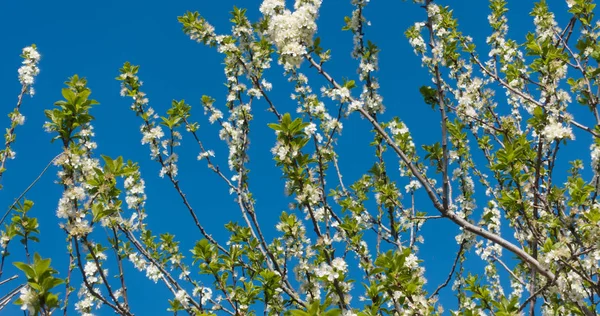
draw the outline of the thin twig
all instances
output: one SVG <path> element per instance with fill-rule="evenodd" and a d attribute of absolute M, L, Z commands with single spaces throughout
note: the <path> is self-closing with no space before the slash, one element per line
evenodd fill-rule
<path fill-rule="evenodd" d="M 71 288 L 71 282 L 72 272 L 75 266 L 74 263 L 74 258 L 73 254 L 72 247 L 69 247 L 69 266 L 66 279 L 65 280 L 65 295 L 63 311 L 63 316 L 66 316 L 68 312 L 68 305 L 69 297 L 72 291 Z"/>
<path fill-rule="evenodd" d="M 435 291 L 431 294 L 429 298 L 435 297 L 439 292 L 441 290 L 448 285 L 453 276 L 458 263 L 461 256 L 465 248 L 466 242 L 467 241 L 463 241 L 460 245 L 459 249 L 456 256 L 452 267 L 450 272 L 447 277 L 444 283 L 438 286 Z"/>
<path fill-rule="evenodd" d="M 124 310 L 118 305 L 113 304 L 107 300 L 104 296 L 97 292 L 89 282 L 85 274 L 83 264 L 82 264 L 78 241 L 72 236 L 72 242 L 74 243 L 76 252 L 77 264 L 82 275 L 82 278 L 85 286 L 92 296 L 98 299 L 111 308 L 116 312 L 124 315 L 133 316 L 128 310 Z"/>
<path fill-rule="evenodd" d="M 14 135 L 14 131 L 17 125 L 11 120 L 11 128 L 7 129 L 5 146 L 4 153 L 1 158 L 0 165 L 0 181 L 5 171 L 6 160 L 10 151 L 11 144 L 15 141 Z M 16 104 L 15 110 L 18 114 L 22 103 L 23 96 L 27 92 L 29 85 L 27 84 L 23 84 Z"/>
<path fill-rule="evenodd" d="M 37 177 L 15 200 L 8 209 L 0 220 L 0 225 L 4 222 L 6 218 L 17 204 L 29 190 L 33 188 L 33 187 L 41 178 L 50 167 L 58 158 L 62 156 L 62 153 L 54 157 L 45 167 Z"/>
<path fill-rule="evenodd" d="M 2 285 L 13 280 L 18 278 L 18 275 L 13 275 L 13 276 L 7 279 L 0 281 L 0 285 Z"/>
<path fill-rule="evenodd" d="M 526 287 L 526 283 L 523 281 L 511 270 L 509 268 L 500 258 L 493 256 L 492 255 L 493 260 L 499 263 L 511 276 L 521 284 Z"/>
<path fill-rule="evenodd" d="M 22 288 L 26 286 L 25 284 L 22 284 L 18 286 L 6 295 L 4 297 L 0 298 L 0 310 L 1 310 L 6 307 L 7 304 L 19 293 Z"/>

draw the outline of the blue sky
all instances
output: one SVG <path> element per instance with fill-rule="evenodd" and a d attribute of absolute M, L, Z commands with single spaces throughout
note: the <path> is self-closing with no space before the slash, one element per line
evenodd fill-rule
<path fill-rule="evenodd" d="M 203 94 L 211 95 L 222 105 L 226 95 L 221 56 L 214 50 L 191 41 L 182 32 L 176 17 L 188 11 L 199 11 L 221 34 L 229 31 L 229 13 L 234 5 L 248 8 L 249 17 L 258 18 L 260 1 L 223 0 L 219 1 L 95 1 L 4 1 L 0 3 L 0 80 L 0 102 L 2 113 L 8 113 L 14 106 L 19 89 L 17 73 L 21 48 L 36 43 L 42 56 L 41 71 L 35 82 L 36 96 L 24 100 L 22 113 L 27 117 L 26 124 L 17 129 L 16 160 L 9 162 L 2 182 L 4 189 L 0 191 L 0 205 L 9 205 L 60 150 L 59 144 L 50 144 L 50 135 L 43 131 L 44 111 L 61 98 L 60 93 L 64 81 L 74 74 L 86 77 L 94 99 L 101 103 L 93 111 L 98 153 L 138 161 L 147 185 L 148 224 L 155 233 L 172 232 L 182 241 L 182 249 L 189 249 L 199 236 L 169 182 L 158 177 L 158 165 L 149 160 L 149 149 L 140 143 L 139 122 L 129 108 L 130 101 L 119 96 L 118 70 L 126 60 L 141 67 L 140 75 L 152 106 L 163 115 L 173 99 L 184 99 L 194 107 L 193 116 L 201 125 L 200 134 L 208 147 L 216 151 L 218 164 L 226 168 L 227 147 L 218 141 L 217 129 L 208 123 L 198 101 Z M 435 142 L 439 137 L 438 115 L 422 102 L 417 88 L 431 82 L 403 35 L 408 25 L 426 18 L 424 11 L 409 1 L 372 1 L 365 14 L 372 23 L 365 36 L 381 48 L 379 77 L 388 117 L 399 115 L 407 124 L 418 146 Z M 286 209 L 290 199 L 284 196 L 281 173 L 274 164 L 270 150 L 276 138 L 265 124 L 274 120 L 263 101 L 254 106 L 255 121 L 252 134 L 251 163 L 251 180 L 261 221 L 268 236 L 274 236 L 274 226 L 281 211 Z M 197 150 L 189 135 L 184 135 L 180 166 L 182 187 L 197 210 L 201 220 L 217 239 L 225 240 L 223 224 L 241 217 L 224 184 L 200 162 L 196 162 Z M 64 277 L 67 258 L 63 232 L 59 230 L 55 210 L 62 188 L 55 184 L 57 169 L 51 169 L 27 197 L 36 203 L 31 215 L 39 217 L 42 242 L 32 247 L 45 257 L 53 257 L 53 265 Z M 326 67 L 335 78 L 356 77 L 356 63 L 350 56 L 352 41 L 351 34 L 341 32 L 343 17 L 351 13 L 350 1 L 329 0 L 324 2 L 318 23 L 323 46 L 332 49 L 332 60 Z M 344 122 L 345 128 L 339 140 L 340 163 L 348 184 L 370 168 L 374 160 L 373 152 L 368 145 L 372 138 L 368 123 L 355 115 Z M 457 247 L 454 239 L 457 229 L 448 221 L 436 221 L 424 229 L 425 244 L 420 255 L 427 269 L 426 276 L 432 289 L 444 280 Z M 133 310 L 138 316 L 166 310 L 167 302 L 156 298 L 164 297 L 166 290 L 161 284 L 153 286 L 142 274 L 129 274 L 130 292 Z M 489 31 L 487 1 L 457 1 L 453 6 L 462 30 L 474 37 L 481 48 Z M 532 23 L 528 13 L 533 4 L 528 1 L 509 1 L 511 33 L 518 40 L 524 40 L 525 30 L 531 29 Z M 274 67 L 268 74 L 274 86 L 272 97 L 280 112 L 294 112 L 296 103 L 288 98 L 292 88 L 281 78 L 282 68 Z M 441 302 L 449 308 L 456 302 L 449 290 L 441 295 Z M 418 199 L 419 210 L 434 212 L 427 199 Z M 548 1 L 552 9 L 561 10 L 567 8 L 563 1 Z M 8 126 L 8 118 L 0 115 L 0 125 Z M 312 72 L 313 82 L 325 85 Z M 7 291 L 9 286 L 0 286 L 0 293 Z M 21 253 L 15 249 L 13 256 L 17 258 Z M 15 272 L 8 267 L 5 276 Z"/>

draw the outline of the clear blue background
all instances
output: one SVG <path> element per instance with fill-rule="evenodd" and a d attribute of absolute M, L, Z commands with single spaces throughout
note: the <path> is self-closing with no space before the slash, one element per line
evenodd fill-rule
<path fill-rule="evenodd" d="M 130 100 L 119 96 L 118 70 L 126 60 L 141 66 L 140 76 L 151 105 L 163 115 L 173 99 L 184 99 L 194 107 L 193 117 L 201 124 L 200 134 L 207 147 L 215 150 L 218 164 L 226 170 L 227 147 L 218 140 L 217 129 L 208 123 L 199 104 L 200 97 L 205 93 L 217 99 L 217 106 L 222 105 L 226 95 L 221 56 L 214 50 L 195 43 L 182 33 L 177 17 L 188 11 L 198 11 L 221 33 L 230 32 L 229 13 L 235 5 L 248 8 L 248 15 L 254 20 L 259 17 L 259 1 L 226 0 L 220 1 L 49 1 L 32 0 L 28 1 L 1 1 L 0 9 L 0 113 L 8 113 L 14 107 L 20 86 L 17 79 L 21 48 L 36 43 L 42 56 L 40 75 L 36 78 L 34 98 L 25 97 L 21 112 L 27 117 L 25 125 L 17 128 L 16 160 L 8 162 L 0 193 L 0 205 L 8 206 L 61 149 L 59 144 L 50 144 L 51 136 L 43 131 L 44 111 L 60 99 L 64 81 L 74 74 L 86 77 L 94 99 L 102 103 L 94 109 L 97 153 L 115 157 L 120 155 L 139 163 L 147 186 L 147 222 L 155 234 L 170 232 L 176 234 L 185 255 L 200 236 L 168 180 L 158 178 L 159 165 L 149 160 L 149 149 L 140 143 L 139 121 L 129 109 Z M 386 117 L 398 116 L 407 123 L 418 146 L 439 141 L 439 115 L 421 101 L 418 88 L 431 82 L 402 33 L 411 25 L 426 18 L 424 9 L 407 1 L 372 1 L 365 13 L 373 25 L 366 29 L 366 37 L 381 47 L 379 79 L 387 111 Z M 284 195 L 281 173 L 275 166 L 270 152 L 275 140 L 274 134 L 265 125 L 275 119 L 262 100 L 255 103 L 251 151 L 251 190 L 255 193 L 259 218 L 269 239 L 275 236 L 274 226 L 281 211 L 286 210 L 290 199 Z M 180 177 L 182 186 L 203 223 L 218 240 L 225 241 L 223 223 L 240 220 L 239 211 L 225 185 L 196 158 L 198 151 L 190 136 L 184 134 L 184 143 L 180 150 Z M 27 196 L 36 203 L 31 215 L 39 217 L 42 242 L 30 248 L 53 260 L 53 265 L 64 278 L 68 260 L 63 233 L 59 228 L 55 210 L 62 188 L 55 184 L 56 171 L 53 167 Z M 350 58 L 352 34 L 341 31 L 343 17 L 351 14 L 350 1 L 324 0 L 318 23 L 323 46 L 332 50 L 332 61 L 325 66 L 335 78 L 356 77 L 357 62 Z M 452 223 L 442 220 L 429 223 L 423 231 L 425 242 L 419 255 L 424 262 L 430 292 L 445 279 L 458 246 L 454 240 L 457 230 Z M 369 123 L 355 115 L 344 121 L 345 128 L 339 140 L 340 165 L 348 186 L 373 165 L 374 155 L 369 143 L 372 139 Z M 130 268 L 127 277 L 132 311 L 138 315 L 166 314 L 168 292 L 162 284 L 155 285 L 141 273 L 133 272 L 130 263 L 125 264 Z M 452 5 L 464 33 L 471 35 L 483 50 L 479 53 L 486 57 L 485 39 L 489 34 L 487 1 L 454 1 Z M 528 13 L 534 5 L 529 1 L 509 1 L 510 34 L 520 41 L 533 25 Z M 281 78 L 282 70 L 274 62 L 268 78 L 274 86 L 271 96 L 280 112 L 295 112 L 296 104 L 288 97 L 293 88 Z M 447 310 L 457 302 L 449 288 L 441 293 L 441 302 Z M 436 215 L 428 200 L 420 194 L 416 208 Z M 305 71 L 317 89 L 326 83 L 305 65 Z M 8 262 L 25 259 L 15 241 L 10 249 L 15 252 Z M 548 1 L 553 10 L 566 10 L 565 1 Z M 357 279 L 354 303 L 358 302 L 362 287 Z M 482 272 L 482 265 L 474 258 L 473 271 Z M 0 287 L 0 293 L 6 293 L 17 281 Z M 19 308 L 12 306 L 3 312 L 13 315 Z M 15 271 L 9 264 L 4 275 L 10 277 Z M 568 16 L 558 16 L 559 25 L 564 26 Z M 2 116 L 0 126 L 8 126 L 9 118 Z M 392 172 L 396 167 L 393 159 L 387 164 Z M 103 308 L 98 314 L 113 314 Z M 478 204 L 483 205 L 486 199 L 479 199 Z M 69 300 L 76 302 L 76 293 Z"/>

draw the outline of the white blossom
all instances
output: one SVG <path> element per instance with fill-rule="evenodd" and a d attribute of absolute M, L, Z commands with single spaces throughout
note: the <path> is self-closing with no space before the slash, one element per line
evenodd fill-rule
<path fill-rule="evenodd" d="M 22 55 L 23 59 L 22 66 L 18 69 L 19 79 L 20 83 L 25 86 L 28 86 L 28 90 L 31 95 L 33 95 L 34 91 L 31 87 L 34 82 L 34 78 L 39 74 L 39 70 L 38 65 L 40 59 L 40 55 L 36 49 L 35 45 L 23 48 Z"/>
<path fill-rule="evenodd" d="M 143 137 L 141 143 L 142 141 L 142 144 L 150 143 L 155 140 L 160 140 L 164 135 L 164 134 L 161 127 L 160 126 L 156 126 L 152 128 L 149 130 L 146 129 L 146 126 L 142 126 Z"/>
<path fill-rule="evenodd" d="M 26 309 L 29 313 L 34 314 L 35 310 L 34 304 L 37 302 L 38 298 L 37 292 L 33 291 L 29 286 L 25 286 L 20 290 L 20 294 L 19 298 L 20 298 L 22 302 L 21 306 L 21 310 L 25 311 Z"/>
<path fill-rule="evenodd" d="M 549 123 L 546 125 L 542 131 L 543 136 L 550 140 L 573 139 L 573 134 L 571 128 L 563 125 L 563 124 L 552 119 L 551 119 Z"/>
<path fill-rule="evenodd" d="M 189 302 L 188 300 L 189 298 L 187 294 L 184 290 L 178 290 L 175 295 L 175 299 L 185 308 L 187 308 L 189 306 Z"/>
<path fill-rule="evenodd" d="M 160 278 L 161 278 L 162 274 L 157 266 L 153 264 L 148 264 L 146 267 L 146 275 L 148 278 L 156 283 L 157 283 Z"/>
<path fill-rule="evenodd" d="M 285 8 L 285 2 L 281 0 L 265 0 L 260 7 L 261 13 L 269 18 L 269 23 L 267 33 L 275 45 L 278 49 L 281 56 L 280 62 L 288 69 L 299 67 L 302 60 L 307 51 L 307 47 L 313 44 L 313 36 L 317 28 L 315 21 L 318 15 L 318 11 L 322 0 L 296 1 L 294 13 Z"/>

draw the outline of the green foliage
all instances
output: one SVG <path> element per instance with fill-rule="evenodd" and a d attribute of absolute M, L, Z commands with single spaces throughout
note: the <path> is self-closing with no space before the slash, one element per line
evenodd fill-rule
<path fill-rule="evenodd" d="M 56 102 L 55 103 L 56 108 L 45 111 L 45 115 L 51 121 L 45 124 L 47 130 L 58 133 L 52 140 L 62 139 L 65 146 L 74 140 L 81 137 L 73 134 L 77 129 L 90 123 L 94 118 L 88 113 L 92 106 L 99 103 L 89 97 L 92 91 L 86 86 L 87 82 L 84 78 L 79 78 L 76 74 L 66 82 L 67 88 L 62 89 L 62 95 L 64 99 Z"/>
<path fill-rule="evenodd" d="M 437 93 L 437 92 L 438 91 L 431 87 L 427 86 L 421 86 L 419 90 L 421 94 L 423 97 L 425 103 L 429 105 L 433 108 L 437 105 L 439 104 Z"/>
<path fill-rule="evenodd" d="M 27 304 L 30 311 L 35 315 L 42 311 L 46 314 L 50 314 L 52 310 L 59 307 L 60 302 L 57 294 L 53 293 L 52 289 L 65 282 L 63 280 L 55 277 L 56 271 L 50 267 L 51 259 L 42 259 L 40 255 L 36 253 L 34 255 L 34 260 L 32 264 L 28 264 L 21 262 L 14 262 L 15 266 L 24 273 L 27 279 L 27 285 L 30 291 L 36 292 L 31 296 L 36 298 L 26 302 L 20 298 L 15 301 L 15 304 L 20 305 Z"/>
<path fill-rule="evenodd" d="M 335 308 L 329 309 L 328 308 L 330 304 L 326 301 L 322 306 L 319 302 L 313 302 L 305 311 L 301 310 L 290 310 L 286 312 L 285 316 L 312 316 L 316 315 L 327 316 L 338 316 L 342 315 L 341 310 Z"/>

